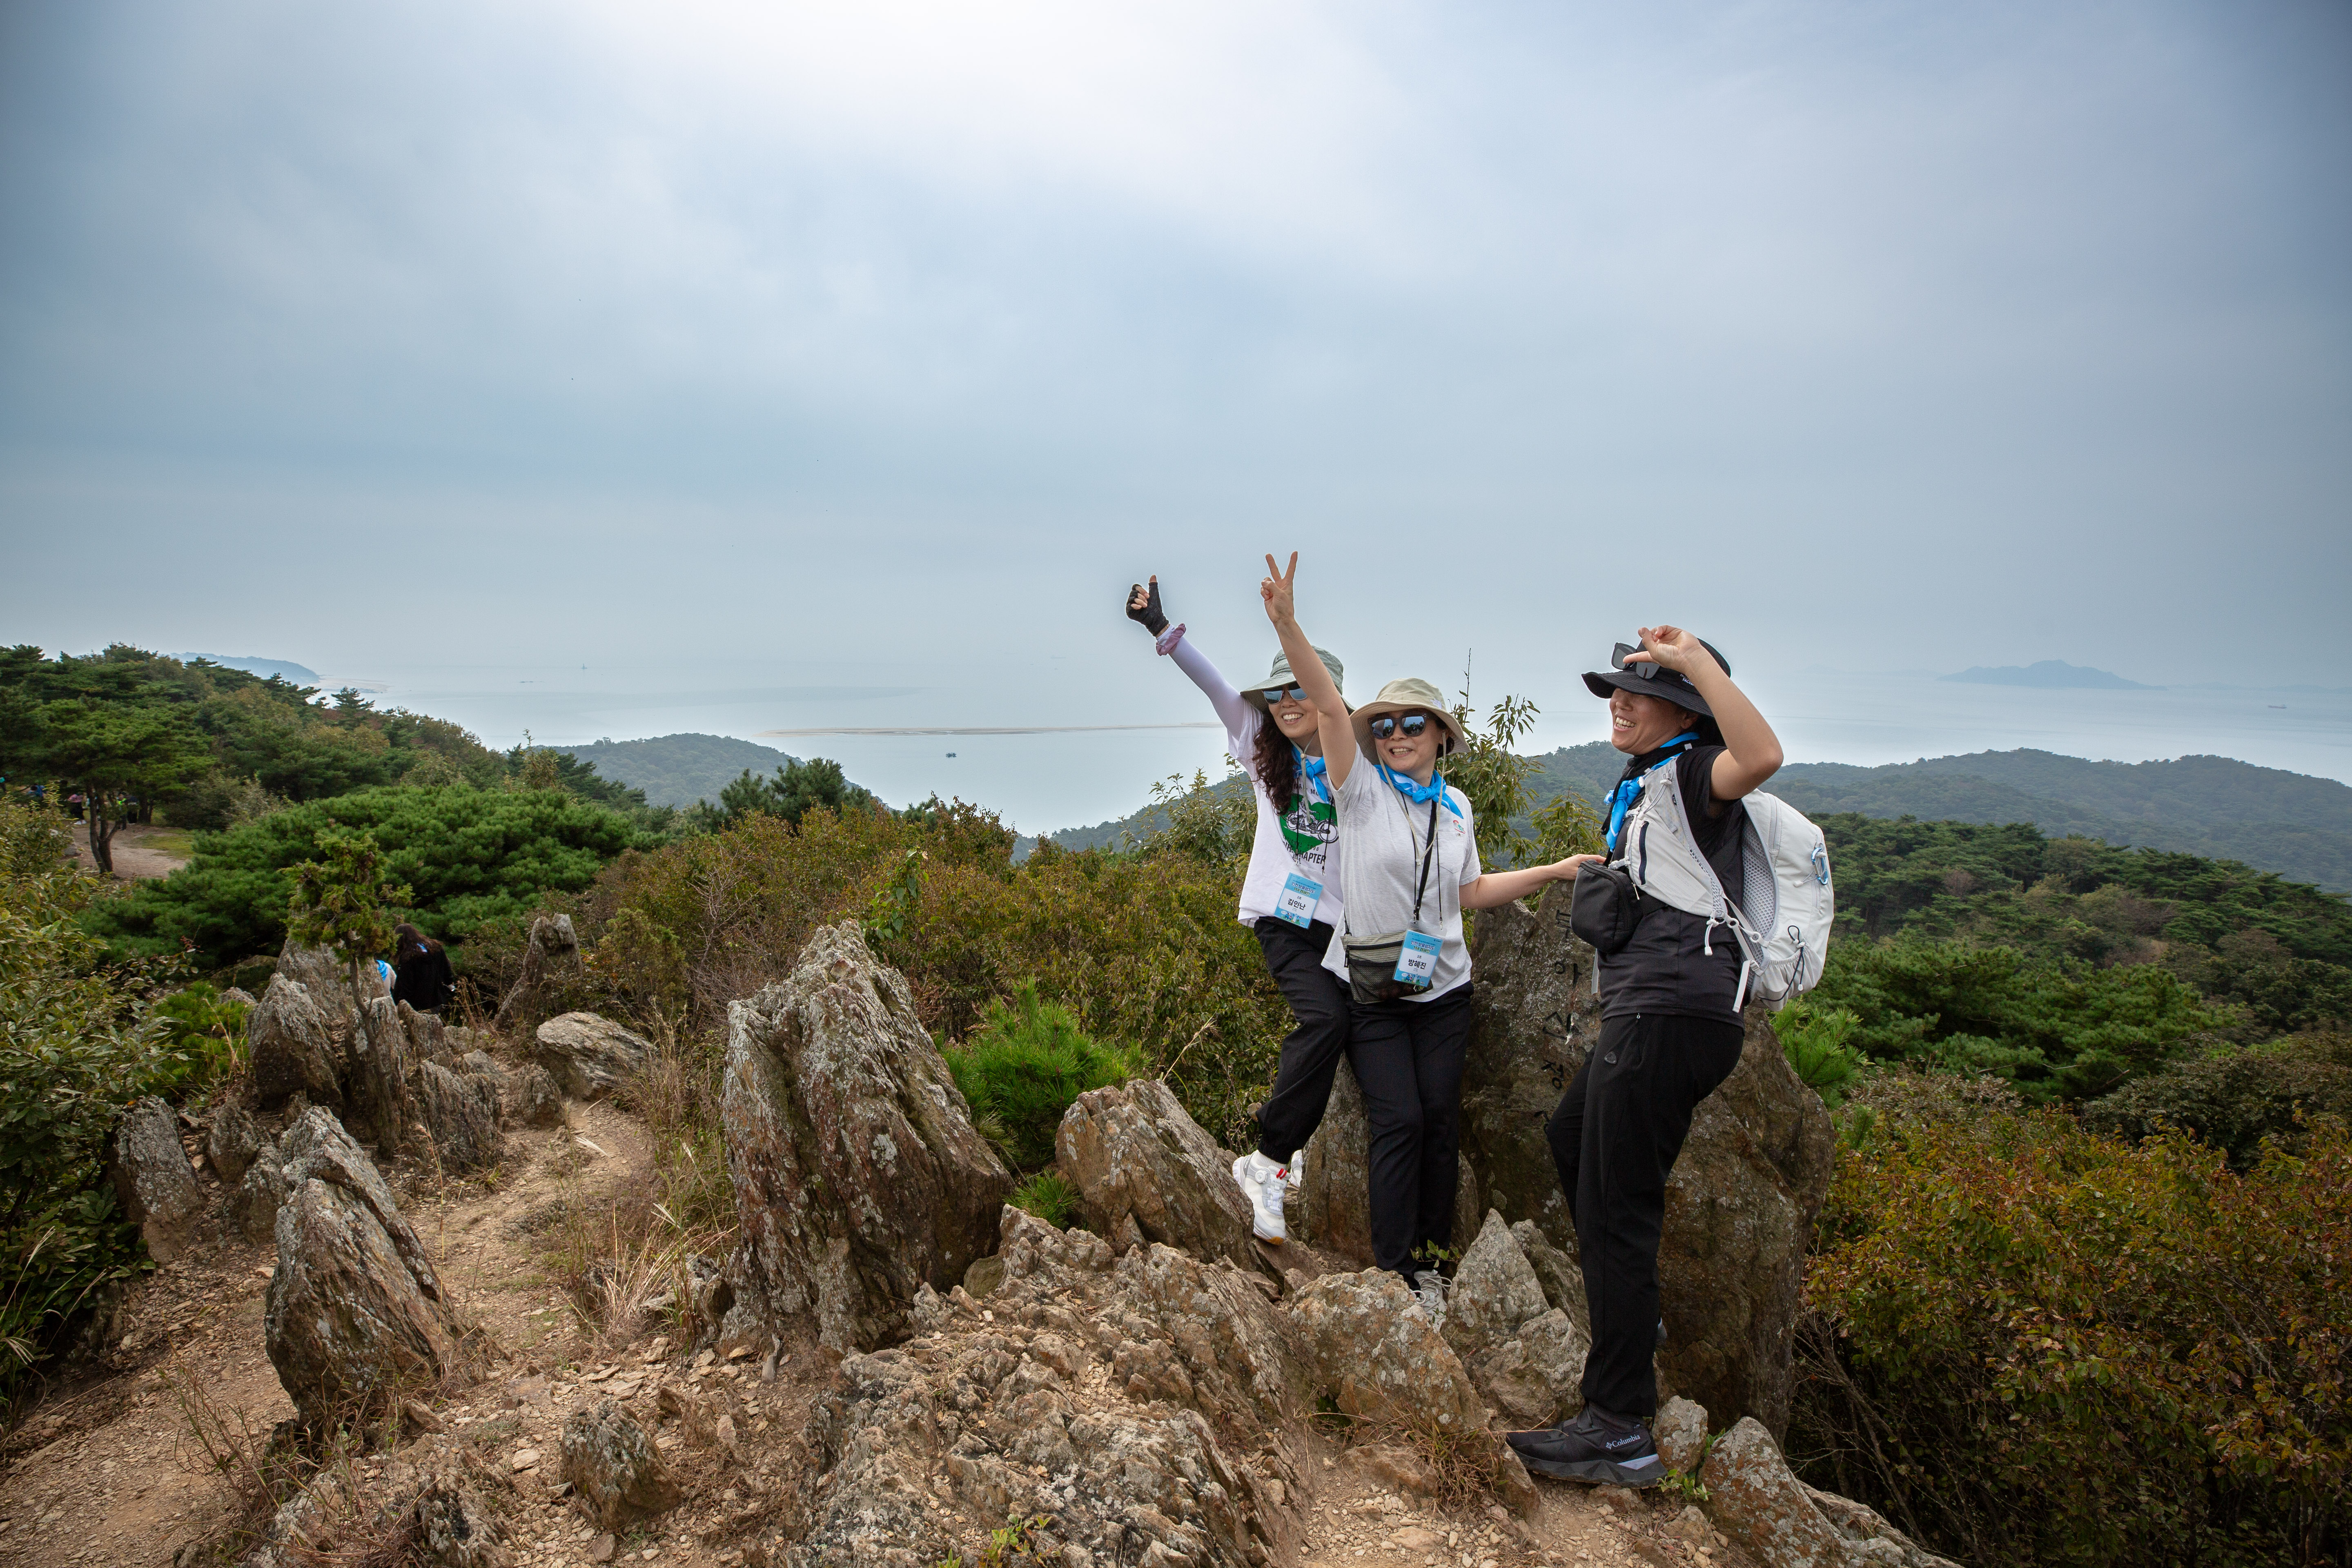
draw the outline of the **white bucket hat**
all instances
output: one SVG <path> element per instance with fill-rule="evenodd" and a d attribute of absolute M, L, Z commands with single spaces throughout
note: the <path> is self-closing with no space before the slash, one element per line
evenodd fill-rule
<path fill-rule="evenodd" d="M 1409 678 L 1393 680 L 1382 687 L 1374 700 L 1352 711 L 1352 720 L 1358 744 L 1364 755 L 1377 761 L 1370 728 L 1370 720 L 1382 714 L 1419 710 L 1428 712 L 1444 731 L 1447 740 L 1439 752 L 1441 755 L 1462 750 L 1465 742 L 1460 729 L 1435 686 L 1424 680 Z"/>

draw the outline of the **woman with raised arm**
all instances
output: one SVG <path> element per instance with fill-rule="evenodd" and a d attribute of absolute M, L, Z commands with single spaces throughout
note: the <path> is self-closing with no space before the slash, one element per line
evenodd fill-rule
<path fill-rule="evenodd" d="M 1226 731 L 1228 752 L 1246 764 L 1256 801 L 1255 830 L 1239 900 L 1238 919 L 1255 934 L 1269 972 L 1292 1008 L 1294 1026 L 1282 1044 L 1274 1089 L 1258 1111 L 1258 1146 L 1234 1162 L 1234 1177 L 1253 1215 L 1253 1233 L 1276 1246 L 1286 1240 L 1283 1199 L 1293 1180 L 1297 1156 L 1320 1122 L 1348 1034 L 1349 1016 L 1344 990 L 1320 965 L 1340 911 L 1336 813 L 1324 771 L 1321 732 L 1285 655 L 1277 655 L 1266 678 L 1246 692 L 1237 691 L 1162 610 L 1156 575 L 1131 589 L 1126 613 L 1155 636 L 1157 651 L 1173 661 L 1204 692 Z M 1339 659 L 1318 647 L 1302 656 L 1337 693 L 1344 670 Z"/>
<path fill-rule="evenodd" d="M 1528 1469 L 1549 1477 L 1648 1487 L 1666 1473 L 1649 1426 L 1658 1406 L 1654 1357 L 1665 1334 L 1656 1263 L 1664 1220 L 1665 1186 L 1697 1107 L 1737 1067 L 1743 1047 L 1743 951 L 1727 929 L 1655 900 L 1644 900 L 1631 932 L 1596 960 L 1601 1032 L 1548 1124 L 1548 1137 L 1578 1238 L 1592 1331 L 1578 1415 L 1551 1428 L 1507 1434 Z M 1641 824 L 1669 805 L 1724 888 L 1746 889 L 1744 801 L 1782 765 L 1782 747 L 1767 720 L 1730 679 L 1728 660 L 1686 629 L 1664 625 L 1639 629 L 1639 647 L 1617 644 L 1608 671 L 1585 674 L 1587 689 L 1608 702 L 1612 744 L 1628 758 L 1611 798 L 1605 838 L 1612 857 L 1637 856 Z"/>
<path fill-rule="evenodd" d="M 1433 684 L 1412 678 L 1389 682 L 1373 701 L 1351 712 L 1315 660 L 1294 611 L 1295 552 L 1286 572 L 1268 554 L 1261 596 L 1320 730 L 1346 858 L 1342 926 L 1325 952 L 1324 968 L 1348 987 L 1350 1023 L 1347 1054 L 1368 1110 L 1369 1223 L 1376 1264 L 1402 1277 L 1433 1319 L 1442 1311 L 1445 1280 L 1434 1266 L 1434 1251 L 1450 1247 L 1458 1169 L 1460 1086 L 1472 1018 L 1471 960 L 1463 939 L 1462 910 L 1491 908 L 1574 877 L 1582 856 L 1536 868 L 1486 872 L 1479 862 L 1471 802 L 1439 772 L 1443 758 L 1464 744 L 1460 731 Z"/>

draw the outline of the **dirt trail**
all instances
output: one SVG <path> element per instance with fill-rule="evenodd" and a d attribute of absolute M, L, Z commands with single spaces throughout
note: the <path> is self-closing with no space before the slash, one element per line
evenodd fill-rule
<path fill-rule="evenodd" d="M 230 1516 L 235 1501 L 194 1440 L 185 1409 L 192 1384 L 231 1421 L 260 1435 L 294 1412 L 266 1354 L 261 1318 L 275 1248 L 235 1240 L 205 1246 L 162 1268 L 132 1293 L 119 1320 L 129 1345 L 114 1357 L 135 1367 L 35 1411 L 20 1429 L 0 1483 L 0 1564 L 169 1563 L 182 1544 L 209 1534 Z M 648 1169 L 646 1132 L 635 1120 L 606 1105 L 572 1103 L 565 1128 L 509 1131 L 501 1180 L 488 1193 L 479 1182 L 437 1184 L 404 1168 L 394 1178 L 402 1204 L 461 1307 L 482 1322 L 505 1362 L 495 1373 L 575 1360 L 591 1343 L 561 1295 L 541 1272 L 528 1223 L 562 1199 L 593 1201 L 622 1190 Z M 447 1408 L 453 1422 L 504 1394 L 504 1379 L 496 1376 Z"/>
<path fill-rule="evenodd" d="M 812 1402 L 829 1385 L 833 1359 L 805 1343 L 784 1345 L 772 1383 L 761 1379 L 761 1347 L 722 1347 L 689 1361 L 662 1339 L 609 1345 L 587 1330 L 542 1268 L 549 1221 L 567 1205 L 593 1205 L 642 1180 L 650 1167 L 648 1132 L 640 1121 L 610 1105 L 567 1103 L 565 1127 L 510 1131 L 497 1180 L 442 1183 L 404 1165 L 394 1185 L 459 1306 L 487 1328 L 496 1361 L 481 1383 L 434 1405 L 445 1431 L 359 1462 L 348 1474 L 365 1497 L 390 1495 L 410 1462 L 462 1457 L 511 1485 L 499 1498 L 515 1568 L 656 1563 L 686 1568 L 746 1568 L 783 1560 L 777 1526 L 811 1468 L 798 1436 Z M 264 1351 L 262 1314 L 275 1249 L 238 1241 L 204 1245 L 141 1284 L 118 1320 L 114 1375 L 52 1398 L 9 1436 L 0 1475 L 0 1568 L 171 1564 L 184 1545 L 214 1537 L 236 1515 L 236 1501 L 193 1437 L 189 1405 L 203 1402 L 259 1437 L 293 1412 Z M 1644 1564 L 1745 1568 L 1738 1550 L 1668 1538 L 1674 1507 L 1617 1494 L 1614 1506 L 1586 1488 L 1538 1481 L 1543 1501 L 1524 1529 L 1494 1507 L 1446 1513 L 1391 1487 L 1319 1437 L 1308 1439 L 1320 1456 L 1301 1568 L 1566 1568 Z M 689 1485 L 686 1505 L 617 1540 L 595 1530 L 561 1497 L 560 1430 L 570 1413 L 610 1396 L 630 1406 Z M 700 1411 L 698 1430 L 662 1417 L 685 1406 Z"/>
<path fill-rule="evenodd" d="M 188 836 L 184 830 L 136 825 L 119 827 L 108 844 L 117 879 L 124 880 L 153 879 L 166 877 L 189 862 Z M 85 868 L 95 869 L 96 863 L 89 845 L 88 823 L 76 821 L 71 830 L 77 861 Z"/>

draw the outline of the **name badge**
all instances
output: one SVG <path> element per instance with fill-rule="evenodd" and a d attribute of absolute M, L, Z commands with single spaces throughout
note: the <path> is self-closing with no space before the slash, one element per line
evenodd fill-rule
<path fill-rule="evenodd" d="M 1392 978 L 1398 983 L 1425 989 L 1433 984 L 1433 975 L 1442 944 L 1438 935 L 1418 931 L 1409 931 L 1404 934 L 1398 963 Z"/>
<path fill-rule="evenodd" d="M 1294 872 L 1288 876 L 1274 912 L 1280 918 L 1302 929 L 1309 927 L 1313 921 L 1323 889 L 1323 884 Z"/>

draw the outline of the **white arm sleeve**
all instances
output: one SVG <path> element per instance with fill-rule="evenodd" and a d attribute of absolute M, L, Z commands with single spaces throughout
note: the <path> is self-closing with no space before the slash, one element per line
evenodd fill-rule
<path fill-rule="evenodd" d="M 1245 701 L 1202 651 L 1196 648 L 1186 637 L 1179 641 L 1169 656 L 1208 697 L 1229 738 L 1238 745 L 1246 745 L 1256 726 L 1258 710 Z"/>

